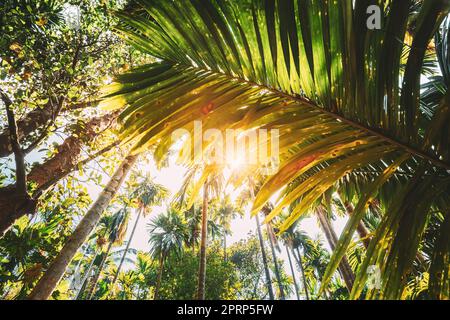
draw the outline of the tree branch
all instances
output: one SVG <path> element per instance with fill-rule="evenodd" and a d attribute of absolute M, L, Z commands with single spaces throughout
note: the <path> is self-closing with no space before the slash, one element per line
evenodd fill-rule
<path fill-rule="evenodd" d="M 41 108 L 37 108 L 32 110 L 27 114 L 25 115 L 23 119 L 18 120 L 16 125 L 17 131 L 17 135 L 19 139 L 19 143 L 25 144 L 26 138 L 37 129 L 47 131 L 41 127 L 48 126 L 50 121 L 55 118 L 60 109 L 60 105 L 55 106 L 56 100 L 52 96 L 47 104 L 46 104 Z M 12 152 L 12 146 L 10 140 L 9 130 L 5 130 L 0 133 L 0 157 L 5 157 L 9 156 Z M 58 102 L 62 102 L 61 98 Z"/>
<path fill-rule="evenodd" d="M 87 158 L 79 162 L 70 169 L 69 171 L 58 174 L 44 184 L 38 187 L 34 192 L 32 198 L 36 199 L 47 189 L 71 173 L 75 172 L 81 167 L 105 153 L 112 149 L 120 144 L 120 141 L 116 141 L 93 154 L 88 156 Z"/>
<path fill-rule="evenodd" d="M 18 192 L 25 194 L 27 193 L 26 188 L 26 176 L 24 155 L 23 151 L 20 146 L 18 138 L 17 129 L 15 118 L 14 114 L 11 108 L 12 102 L 6 94 L 0 90 L 0 94 L 6 108 L 10 140 L 14 155 L 15 155 L 16 171 L 16 187 Z"/>
<path fill-rule="evenodd" d="M 26 155 L 32 151 L 47 137 L 48 133 L 47 131 L 51 124 L 52 123 L 48 123 L 43 129 L 39 136 L 24 149 L 23 150 L 24 155 Z"/>

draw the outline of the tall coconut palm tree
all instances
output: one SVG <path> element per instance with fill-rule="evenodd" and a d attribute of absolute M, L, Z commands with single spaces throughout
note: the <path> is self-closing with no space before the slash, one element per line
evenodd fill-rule
<path fill-rule="evenodd" d="M 110 216 L 103 216 L 100 222 L 104 224 L 106 229 L 104 233 L 107 238 L 108 244 L 106 251 L 102 253 L 100 262 L 96 272 L 92 280 L 92 283 L 86 297 L 90 300 L 93 298 L 100 276 L 111 251 L 113 245 L 116 244 L 121 243 L 124 239 L 130 214 L 128 209 L 129 208 L 125 207 L 118 210 L 117 212 Z"/>
<path fill-rule="evenodd" d="M 205 300 L 206 288 L 206 263 L 207 237 L 208 233 L 207 229 L 208 223 L 208 215 L 209 197 L 220 195 L 221 191 L 223 187 L 223 176 L 221 173 L 217 174 L 217 173 L 207 177 L 203 185 L 202 219 L 201 220 L 200 254 L 199 269 L 198 277 L 197 294 L 197 300 Z M 208 172 L 207 168 L 205 172 Z"/>
<path fill-rule="evenodd" d="M 200 257 L 198 278 L 197 295 L 197 300 L 205 300 L 205 294 L 206 272 L 206 257 L 207 237 L 208 201 L 208 186 L 207 182 L 205 182 L 203 190 L 202 214 L 201 225 L 201 233 L 200 240 L 201 238 L 200 247 Z"/>
<path fill-rule="evenodd" d="M 265 273 L 266 283 L 270 301 L 275 299 L 268 263 L 268 261 L 264 244 L 264 241 L 261 229 L 259 218 L 259 213 L 254 215 L 255 219 L 258 238 L 260 246 L 262 259 Z M 255 189 L 254 181 L 250 178 L 248 178 L 248 195 L 241 196 L 241 201 L 246 201 L 254 199 L 254 187 Z"/>
<path fill-rule="evenodd" d="M 28 298 L 35 300 L 43 300 L 48 298 L 51 294 L 62 277 L 66 269 L 76 253 L 81 246 L 95 227 L 100 219 L 102 214 L 117 192 L 128 173 L 137 159 L 137 155 L 131 155 L 126 157 L 114 174 L 106 186 L 99 195 L 97 199 L 77 226 L 65 245 L 45 273 L 38 282 L 31 293 Z"/>
<path fill-rule="evenodd" d="M 287 244 L 285 244 L 286 254 L 287 254 L 290 268 L 295 290 L 297 300 L 300 300 L 299 289 L 297 282 L 295 273 L 291 257 L 290 250 Z"/>
<path fill-rule="evenodd" d="M 126 125 L 123 134 L 139 140 L 136 149 L 157 145 L 164 151 L 171 144 L 168 132 L 185 126 L 193 132 L 192 120 L 202 120 L 203 128 L 235 129 L 274 128 L 279 129 L 279 170 L 273 175 L 264 177 L 264 182 L 255 198 L 252 213 L 257 214 L 276 192 L 282 190 L 282 198 L 266 220 L 274 219 L 286 207 L 295 203 L 293 210 L 280 227 L 280 233 L 284 231 L 311 208 L 329 188 L 362 171 L 373 171 L 357 181 L 361 196 L 327 272 L 328 279 L 338 267 L 359 222 L 363 218 L 368 204 L 386 184 L 393 186 L 385 204 L 387 209 L 368 249 L 355 282 L 351 298 L 358 298 L 365 286 L 368 266 L 378 263 L 385 265 L 382 271 L 383 287 L 377 298 L 399 299 L 405 287 L 429 217 L 436 209 L 443 213 L 450 204 L 450 146 L 447 142 L 450 93 L 444 85 L 435 105 L 420 103 L 425 94 L 420 85 L 422 74 L 428 72 L 424 62 L 426 57 L 436 57 L 443 74 L 448 74 L 448 59 L 441 59 L 448 51 L 444 45 L 430 45 L 434 37 L 449 27 L 441 24 L 450 10 L 448 0 L 403 1 L 383 2 L 382 29 L 375 31 L 365 28 L 369 1 L 316 1 L 248 0 L 229 2 L 211 0 L 177 3 L 160 0 L 137 0 L 124 12 L 116 14 L 120 21 L 116 32 L 139 50 L 158 58 L 157 62 L 139 68 L 121 76 L 105 90 L 104 106 L 127 107 L 122 116 Z M 448 274 L 446 266 L 439 262 L 435 270 Z M 162 111 L 158 105 L 168 105 Z M 436 254 L 442 250 L 436 247 Z"/>
<path fill-rule="evenodd" d="M 262 260 L 264 268 L 266 281 L 266 285 L 268 290 L 269 298 L 270 300 L 274 300 L 275 298 L 273 290 L 271 277 L 270 274 L 266 252 L 262 233 L 259 219 L 258 214 L 257 215 L 256 213 L 255 218 L 257 233 L 261 251 Z"/>
<path fill-rule="evenodd" d="M 266 226 L 267 236 L 268 238 L 273 260 L 275 273 L 277 280 L 278 285 L 280 294 L 280 299 L 285 301 L 285 297 L 284 290 L 281 278 L 280 269 L 277 258 L 275 250 L 275 244 L 273 244 L 277 241 L 275 235 L 272 224 L 267 222 Z M 269 203 L 263 207 L 262 213 L 263 212 L 265 216 L 269 215 L 272 207 L 273 206 Z M 277 245 L 277 246 L 279 250 L 278 243 Z"/>
<path fill-rule="evenodd" d="M 164 186 L 155 183 L 150 176 L 145 176 L 143 180 L 136 189 L 132 192 L 131 196 L 136 198 L 138 203 L 137 214 L 133 227 L 117 269 L 117 270 L 111 283 L 111 292 L 113 292 L 114 285 L 121 270 L 123 263 L 124 262 L 135 233 L 141 215 L 146 216 L 150 213 L 150 207 L 155 206 L 161 205 L 164 199 L 168 198 L 169 192 Z"/>
<path fill-rule="evenodd" d="M 203 165 L 196 164 L 190 167 L 186 174 L 184 182 L 176 197 L 180 206 L 188 209 L 186 213 L 196 214 L 195 208 L 191 209 L 195 205 L 198 190 L 203 189 L 202 199 L 201 214 L 199 261 L 199 270 L 198 277 L 197 294 L 196 298 L 199 300 L 205 300 L 206 268 L 206 255 L 208 232 L 208 227 L 209 221 L 208 214 L 210 202 L 210 198 L 220 195 L 223 188 L 223 184 L 224 178 L 222 170 L 218 170 L 221 166 L 207 164 Z M 191 196 L 187 203 L 183 203 L 187 195 Z M 191 222 L 196 223 L 195 216 L 193 216 Z M 195 224 L 194 229 L 196 229 Z M 193 241 L 195 243 L 194 237 Z"/>
<path fill-rule="evenodd" d="M 227 260 L 227 235 L 230 235 L 231 229 L 231 221 L 237 217 L 238 215 L 241 216 L 243 215 L 243 210 L 233 203 L 228 195 L 223 198 L 219 202 L 217 210 L 215 212 L 216 218 L 219 224 L 223 230 L 223 247 L 224 253 L 223 253 L 225 263 Z"/>
<path fill-rule="evenodd" d="M 159 269 L 154 294 L 154 299 L 158 301 L 165 261 L 168 255 L 175 253 L 175 254 L 180 253 L 183 249 L 183 244 L 186 239 L 186 225 L 180 213 L 175 208 L 169 208 L 166 212 L 157 216 L 148 224 L 150 251 L 153 258 L 159 260 Z"/>
<path fill-rule="evenodd" d="M 201 205 L 194 203 L 190 208 L 183 211 L 183 215 L 186 221 L 187 233 L 186 246 L 192 249 L 192 252 L 195 253 L 195 251 L 198 246 L 199 241 L 200 237 L 200 230 L 201 216 L 202 218 L 201 211 Z"/>
<path fill-rule="evenodd" d="M 291 251 L 293 251 L 293 244 L 295 235 L 294 230 L 297 225 L 297 223 L 296 223 L 290 227 L 286 232 L 282 234 L 280 238 L 283 243 L 285 247 L 291 272 L 297 299 L 298 300 L 300 300 L 300 294 L 299 287 L 297 282 L 293 263 L 292 262 L 291 255 Z M 305 289 L 306 296 L 309 298 L 308 296 L 308 292 L 306 284 L 306 279 L 302 276 L 303 281 L 303 285 Z M 275 225 L 274 230 L 277 230 L 277 227 Z M 296 258 L 295 255 L 294 253 L 294 258 Z"/>
<path fill-rule="evenodd" d="M 305 235 L 302 233 L 295 230 L 298 222 L 294 223 L 283 235 L 283 239 L 286 245 L 291 251 L 300 269 L 303 286 L 305 293 L 306 300 L 309 300 L 309 294 L 308 285 L 305 273 L 304 266 L 299 248 L 302 244 Z"/>

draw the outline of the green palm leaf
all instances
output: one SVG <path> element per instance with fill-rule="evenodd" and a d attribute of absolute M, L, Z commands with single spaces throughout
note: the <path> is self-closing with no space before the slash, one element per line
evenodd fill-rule
<path fill-rule="evenodd" d="M 382 275 L 390 283 L 384 288 L 386 297 L 400 297 L 403 284 L 399 279 L 404 276 L 425 227 L 425 218 L 430 207 L 437 201 L 448 201 L 448 190 L 438 195 L 430 195 L 439 187 L 446 186 L 450 164 L 450 147 L 447 140 L 439 138 L 438 132 L 448 132 L 449 107 L 447 94 L 442 94 L 438 108 L 428 108 L 428 114 L 422 111 L 420 83 L 423 62 L 429 54 L 428 45 L 450 9 L 444 0 L 425 0 L 418 5 L 413 1 L 242 0 L 238 2 L 213 0 L 168 1 L 158 0 L 140 0 L 132 14 L 120 12 L 117 33 L 134 46 L 161 60 L 118 77 L 116 82 L 105 89 L 104 107 L 117 108 L 127 106 L 121 117 L 124 123 L 123 137 L 125 142 L 135 141 L 135 152 L 155 146 L 159 157 L 164 156 L 171 145 L 170 136 L 175 129 L 184 128 L 193 132 L 193 120 L 202 120 L 203 130 L 233 128 L 247 130 L 257 128 L 277 128 L 280 132 L 280 171 L 272 177 L 259 177 L 263 184 L 255 199 L 253 213 L 258 212 L 275 192 L 283 189 L 282 198 L 267 221 L 279 214 L 284 207 L 294 204 L 291 214 L 280 227 L 283 232 L 308 210 L 325 191 L 359 171 L 375 169 L 380 172 L 379 178 L 355 180 L 360 190 L 368 190 L 361 197 L 356 216 L 351 221 L 328 270 L 327 280 L 348 246 L 354 227 L 364 214 L 367 202 L 379 189 L 391 187 L 389 206 L 375 237 L 382 242 L 388 235 L 394 237 L 385 244 L 391 249 L 384 255 L 374 247 L 369 249 L 364 266 L 375 261 L 396 261 L 401 258 L 404 264 L 398 271 L 387 265 Z M 366 28 L 366 9 L 369 4 L 377 4 L 384 8 L 383 29 L 371 31 Z M 418 218 L 418 225 L 399 227 L 397 222 L 408 218 L 406 211 L 413 203 L 419 206 L 412 215 Z M 397 167 L 411 178 L 409 182 L 398 179 L 392 169 Z M 404 193 L 420 191 L 428 195 L 420 202 Z M 358 296 L 364 283 L 361 275 L 355 286 L 353 297 Z M 403 248 L 401 243 L 413 235 L 414 240 L 409 247 Z M 427 178 L 428 190 L 413 183 Z M 419 11 L 413 25 L 410 10 L 419 7 Z"/>

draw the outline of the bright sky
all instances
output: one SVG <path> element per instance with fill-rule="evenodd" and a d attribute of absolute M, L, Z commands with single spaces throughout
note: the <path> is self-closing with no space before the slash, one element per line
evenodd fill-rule
<path fill-rule="evenodd" d="M 163 185 L 170 190 L 172 196 L 180 189 L 184 180 L 184 176 L 186 169 L 177 165 L 171 161 L 168 167 L 158 170 L 152 160 L 149 160 L 150 163 L 147 169 L 153 178 L 155 182 Z M 246 238 L 251 231 L 255 235 L 256 227 L 255 220 L 250 218 L 249 207 L 246 210 L 244 217 L 235 219 L 231 225 L 232 235 L 227 237 L 227 243 L 229 246 L 236 242 Z M 154 216 L 162 212 L 166 209 L 165 205 L 158 207 L 154 207 L 150 215 L 145 218 L 141 218 L 139 223 L 133 240 L 130 247 L 138 250 L 149 251 L 147 225 Z M 304 231 L 311 237 L 314 238 L 320 237 L 324 239 L 316 220 L 314 217 L 303 219 L 298 228 Z M 284 269 L 287 274 L 291 276 L 288 259 L 284 248 L 282 245 L 281 252 L 277 252 L 277 256 L 284 261 Z M 335 231 L 339 237 L 347 220 L 339 217 L 334 223 Z M 135 214 L 129 222 L 129 226 L 134 225 Z M 132 228 L 128 227 L 126 239 L 128 238 Z M 270 254 L 269 245 L 266 243 L 267 254 Z M 329 247 L 325 240 L 322 242 L 329 251 Z M 297 282 L 299 279 L 299 272 L 296 275 Z M 94 199 L 96 194 L 91 195 Z"/>

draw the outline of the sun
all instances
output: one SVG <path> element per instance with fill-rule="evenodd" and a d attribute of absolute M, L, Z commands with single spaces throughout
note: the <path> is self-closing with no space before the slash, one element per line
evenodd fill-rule
<path fill-rule="evenodd" d="M 244 165 L 244 158 L 240 157 L 236 157 L 238 158 L 233 158 L 229 163 L 230 169 L 234 170 L 238 169 Z"/>

